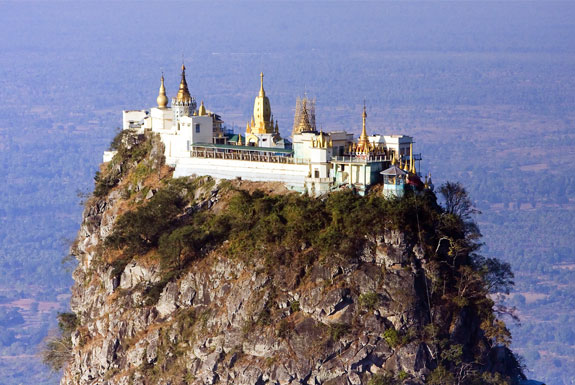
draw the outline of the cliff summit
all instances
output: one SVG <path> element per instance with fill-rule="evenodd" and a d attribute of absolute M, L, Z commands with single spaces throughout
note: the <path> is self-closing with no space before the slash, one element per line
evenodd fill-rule
<path fill-rule="evenodd" d="M 408 192 L 401 198 L 386 199 L 376 187 L 364 197 L 346 189 L 316 198 L 287 191 L 282 185 L 240 181 L 215 181 L 209 177 L 172 178 L 171 169 L 164 164 L 162 142 L 154 136 L 122 132 L 112 145 L 117 154 L 97 173 L 94 194 L 86 204 L 81 227 L 71 252 L 77 259 L 70 313 L 60 314 L 61 336 L 48 342 L 44 360 L 57 370 L 63 368 L 62 385 L 93 384 L 255 384 L 514 384 L 524 379 L 519 362 L 507 347 L 512 337 L 494 310 L 493 293 L 509 291 L 513 276 L 506 263 L 479 255 L 479 232 L 472 219 L 473 208 L 461 185 L 447 184 L 438 189 L 447 202 L 441 207 L 433 191 Z"/>

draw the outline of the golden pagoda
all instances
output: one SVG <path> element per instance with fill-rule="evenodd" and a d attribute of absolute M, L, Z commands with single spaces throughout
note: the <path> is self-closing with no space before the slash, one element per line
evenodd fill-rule
<path fill-rule="evenodd" d="M 158 108 L 163 109 L 167 108 L 168 100 L 167 95 L 166 97 L 166 92 L 164 84 L 164 77 L 162 73 L 161 79 L 161 83 L 158 96 L 157 99 Z"/>
<path fill-rule="evenodd" d="M 203 100 L 202 99 L 201 104 L 198 110 L 198 116 L 205 116 L 207 115 L 206 108 L 205 108 Z"/>
<path fill-rule="evenodd" d="M 271 109 L 269 99 L 265 94 L 265 91 L 263 85 L 263 71 L 260 75 L 261 82 L 260 83 L 260 91 L 254 102 L 254 110 L 251 122 L 247 131 L 256 134 L 265 134 L 274 133 L 274 127 L 271 118 Z"/>
<path fill-rule="evenodd" d="M 362 131 L 359 140 L 358 140 L 356 152 L 358 152 L 366 154 L 370 153 L 372 149 L 366 130 L 366 120 L 367 116 L 365 102 L 364 104 L 362 116 L 363 123 L 362 127 Z"/>
<path fill-rule="evenodd" d="M 185 75 L 185 69 L 186 69 L 184 64 L 182 64 L 182 67 L 181 80 L 178 92 L 176 97 L 176 101 L 178 102 L 187 103 L 191 103 L 192 99 L 190 94 L 188 88 Z"/>

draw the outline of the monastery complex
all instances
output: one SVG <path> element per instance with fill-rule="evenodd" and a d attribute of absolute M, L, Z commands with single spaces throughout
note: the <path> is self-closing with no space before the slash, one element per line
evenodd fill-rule
<path fill-rule="evenodd" d="M 315 101 L 305 97 L 297 100 L 291 140 L 280 136 L 278 122 L 274 120 L 269 99 L 264 89 L 263 74 L 260 74 L 260 88 L 254 102 L 253 114 L 247 123 L 244 133 L 236 133 L 226 128 L 220 115 L 206 109 L 203 102 L 198 106 L 195 98 L 190 95 L 186 79 L 185 66 L 182 65 L 181 80 L 178 92 L 169 105 L 162 75 L 156 107 L 145 110 L 135 110 L 123 111 L 123 130 L 158 133 L 165 146 L 166 163 L 175 168 L 174 177 L 197 175 L 209 175 L 217 179 L 237 179 L 282 182 L 290 189 L 316 196 L 342 188 L 351 188 L 364 195 L 371 185 L 384 182 L 383 193 L 388 196 L 402 196 L 405 186 L 411 185 L 418 189 L 432 188 L 431 179 L 426 176 L 423 183 L 418 170 L 421 156 L 413 152 L 413 137 L 405 135 L 368 135 L 366 107 L 364 103 L 361 135 L 356 141 L 353 134 L 344 131 L 324 132 L 316 129 L 315 114 Z M 115 153 L 106 151 L 103 162 L 109 161 Z"/>

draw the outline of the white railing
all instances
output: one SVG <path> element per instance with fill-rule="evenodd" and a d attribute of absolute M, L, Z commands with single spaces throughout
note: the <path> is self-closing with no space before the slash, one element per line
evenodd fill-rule
<path fill-rule="evenodd" d="M 234 152 L 227 152 L 215 151 L 212 149 L 198 149 L 190 151 L 190 156 L 193 157 L 213 159 L 222 159 L 243 161 L 275 163 L 286 164 L 308 164 L 309 162 L 296 159 L 291 155 L 282 155 L 260 154 L 242 151 Z"/>
<path fill-rule="evenodd" d="M 333 156 L 333 160 L 337 162 L 350 163 L 357 163 L 376 162 L 391 161 L 391 157 L 384 155 L 367 155 L 357 154 L 359 155 L 337 156 Z"/>

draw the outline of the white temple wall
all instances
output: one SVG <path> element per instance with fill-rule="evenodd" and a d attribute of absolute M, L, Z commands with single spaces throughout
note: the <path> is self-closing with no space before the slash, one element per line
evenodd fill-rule
<path fill-rule="evenodd" d="M 183 141 L 189 140 L 191 144 L 196 143 L 213 144 L 213 118 L 210 116 L 192 116 L 190 117 L 184 117 L 180 118 L 180 127 L 176 135 L 181 137 Z"/>
<path fill-rule="evenodd" d="M 127 130 L 130 129 L 130 124 L 138 123 L 142 121 L 148 114 L 149 113 L 145 110 L 124 110 L 122 112 L 123 130 Z"/>
<path fill-rule="evenodd" d="M 173 125 L 173 115 L 174 117 L 173 111 L 169 108 L 164 109 L 156 108 L 152 108 L 150 112 L 151 119 L 152 119 L 151 123 L 151 127 L 154 132 L 160 132 L 164 130 L 171 129 Z"/>
<path fill-rule="evenodd" d="M 209 175 L 216 179 L 233 179 L 240 177 L 245 180 L 256 181 L 283 182 L 290 188 L 300 191 L 304 190 L 305 178 L 310 174 L 310 166 L 303 164 L 288 164 L 261 162 L 221 159 L 199 158 L 178 158 L 175 166 L 174 177 L 179 177 L 195 175 Z"/>

